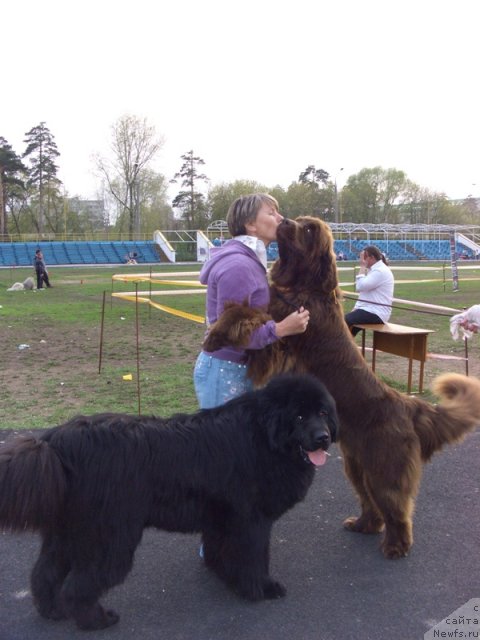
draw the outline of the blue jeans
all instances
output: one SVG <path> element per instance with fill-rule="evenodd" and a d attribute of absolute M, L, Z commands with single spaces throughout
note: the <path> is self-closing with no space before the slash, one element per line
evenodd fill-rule
<path fill-rule="evenodd" d="M 219 359 L 201 352 L 198 357 L 195 365 L 193 377 L 195 390 L 200 408 L 212 408 L 226 403 L 227 401 L 253 389 L 253 385 L 251 381 L 247 376 L 247 369 L 246 365 L 236 363 Z"/>

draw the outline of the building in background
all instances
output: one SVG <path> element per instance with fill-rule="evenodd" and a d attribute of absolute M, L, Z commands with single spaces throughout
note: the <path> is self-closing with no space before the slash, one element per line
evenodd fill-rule
<path fill-rule="evenodd" d="M 70 211 L 77 214 L 91 231 L 102 231 L 108 227 L 108 216 L 105 209 L 105 205 L 103 200 L 84 200 L 77 197 L 68 199 L 68 207 Z"/>

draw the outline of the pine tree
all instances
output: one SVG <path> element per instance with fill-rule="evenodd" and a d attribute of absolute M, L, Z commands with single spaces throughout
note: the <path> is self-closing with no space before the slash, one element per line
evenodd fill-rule
<path fill-rule="evenodd" d="M 19 192 L 24 190 L 25 186 L 21 175 L 26 173 L 26 168 L 21 161 L 20 157 L 14 152 L 11 145 L 9 145 L 6 139 L 0 136 L 0 239 L 4 239 L 7 234 L 8 223 L 7 216 L 7 204 L 8 200 Z"/>
<path fill-rule="evenodd" d="M 308 184 L 313 185 L 318 188 L 321 182 L 325 186 L 329 178 L 329 173 L 322 169 L 318 169 L 313 165 L 309 165 L 304 171 L 300 173 L 298 181 L 303 184 Z"/>
<path fill-rule="evenodd" d="M 45 219 L 49 219 L 51 201 L 58 193 L 61 182 L 57 177 L 58 166 L 54 163 L 60 155 L 54 137 L 46 126 L 45 122 L 42 122 L 25 134 L 27 147 L 22 157 L 28 159 L 29 165 L 29 176 L 26 187 L 33 189 L 34 197 L 38 204 L 36 222 L 38 232 L 43 234 Z"/>
<path fill-rule="evenodd" d="M 186 222 L 189 229 L 204 228 L 207 216 L 205 200 L 204 196 L 200 191 L 196 190 L 196 184 L 201 181 L 208 182 L 208 177 L 204 174 L 198 172 L 198 167 L 206 163 L 202 158 L 195 156 L 193 150 L 191 150 L 180 157 L 184 162 L 180 170 L 170 182 L 176 183 L 180 178 L 183 189 L 177 195 L 172 202 L 172 207 L 180 209 L 183 218 Z"/>

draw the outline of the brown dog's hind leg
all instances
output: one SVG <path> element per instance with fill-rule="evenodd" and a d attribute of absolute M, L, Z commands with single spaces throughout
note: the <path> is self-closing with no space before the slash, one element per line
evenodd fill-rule
<path fill-rule="evenodd" d="M 412 522 L 415 500 L 420 482 L 422 465 L 420 457 L 420 451 L 412 447 L 404 457 L 397 455 L 397 463 L 394 468 L 390 464 L 387 471 L 384 467 L 380 476 L 374 478 L 366 477 L 373 499 L 385 521 L 385 534 L 381 547 L 386 558 L 398 558 L 406 556 L 413 543 L 413 526 Z"/>
<path fill-rule="evenodd" d="M 414 500 L 411 496 L 386 488 L 377 494 L 376 499 L 383 514 L 385 519 L 385 534 L 381 546 L 384 556 L 390 559 L 400 558 L 406 556 L 413 543 L 413 531 L 412 518 L 414 507 Z"/>
<path fill-rule="evenodd" d="M 414 498 L 418 485 L 418 478 L 414 475 L 410 475 L 407 469 L 396 481 L 388 483 L 384 476 L 372 479 L 365 473 L 365 484 L 385 524 L 385 534 L 381 546 L 384 556 L 390 559 L 405 557 L 413 543 L 413 531 L 412 519 L 414 508 Z"/>
<path fill-rule="evenodd" d="M 412 524 L 412 518 L 414 507 L 414 498 L 418 490 L 420 475 L 421 464 L 415 451 L 411 451 L 402 464 L 397 465 L 393 474 L 391 467 L 378 465 L 375 476 L 368 472 L 363 470 L 361 464 L 357 462 L 351 456 L 345 455 L 345 470 L 359 496 L 362 508 L 362 512 L 359 518 L 352 517 L 345 520 L 344 525 L 348 530 L 366 533 L 373 533 L 381 531 L 385 525 L 385 534 L 381 545 L 383 553 L 386 558 L 398 558 L 406 556 L 413 543 Z"/>

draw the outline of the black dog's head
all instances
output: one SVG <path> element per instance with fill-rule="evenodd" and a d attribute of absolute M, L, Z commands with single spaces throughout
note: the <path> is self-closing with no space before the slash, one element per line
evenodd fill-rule
<path fill-rule="evenodd" d="M 338 422 L 335 403 L 332 397 L 321 382 L 312 376 L 287 374 L 274 377 L 261 392 L 263 397 L 260 404 L 263 423 L 266 427 L 271 450 L 289 451 L 300 456 L 306 462 L 317 466 L 323 464 L 326 459 L 325 453 L 337 436 Z"/>

